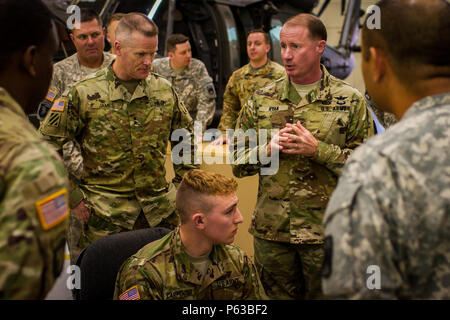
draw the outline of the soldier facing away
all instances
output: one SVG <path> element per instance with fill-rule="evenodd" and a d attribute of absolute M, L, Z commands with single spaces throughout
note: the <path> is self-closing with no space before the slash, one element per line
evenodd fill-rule
<path fill-rule="evenodd" d="M 41 133 L 59 149 L 69 140 L 79 141 L 84 162 L 84 169 L 80 182 L 75 181 L 71 196 L 75 203 L 78 214 L 84 222 L 82 234 L 79 243 L 80 250 L 100 237 L 127 230 L 158 226 L 173 228 L 178 224 L 178 218 L 175 212 L 175 185 L 166 181 L 166 175 L 164 166 L 168 143 L 173 130 L 180 129 L 188 133 L 193 131 L 192 120 L 167 80 L 154 74 L 150 74 L 150 68 L 158 47 L 158 27 L 144 15 L 139 13 L 130 13 L 123 17 L 117 25 L 115 47 L 117 57 L 114 63 L 73 86 L 65 97 L 55 103 L 41 128 Z M 183 163 L 175 166 L 175 183 L 179 183 L 184 172 L 197 166 Z M 195 148 L 191 147 L 192 155 Z"/>
<path fill-rule="evenodd" d="M 207 126 L 212 122 L 216 106 L 216 94 L 212 78 L 209 75 L 206 67 L 203 62 L 192 57 L 191 46 L 188 37 L 181 34 L 173 34 L 167 40 L 166 46 L 168 53 L 168 57 L 157 59 L 152 63 L 152 71 L 161 75 L 170 81 L 181 100 L 188 110 L 192 118 L 202 124 L 202 131 L 204 132 Z"/>
<path fill-rule="evenodd" d="M 222 136 L 215 140 L 212 144 L 230 143 L 226 136 L 226 130 L 235 128 L 236 122 L 240 111 L 252 93 L 266 85 L 280 78 L 285 75 L 285 71 L 282 66 L 268 58 L 268 54 L 270 50 L 270 38 L 268 33 L 261 29 L 256 29 L 249 32 L 247 36 L 247 53 L 250 60 L 248 64 L 233 72 L 227 84 L 224 94 L 222 115 L 218 128 L 221 132 Z"/>
<path fill-rule="evenodd" d="M 247 102 L 239 116 L 237 127 L 245 132 L 250 129 L 267 130 L 269 138 L 265 141 L 259 141 L 254 148 L 251 143 L 244 148 L 238 147 L 234 153 L 236 160 L 232 173 L 239 177 L 257 174 L 264 165 L 260 162 L 252 163 L 252 154 L 264 152 L 270 155 L 274 152 L 279 152 L 279 167 L 277 172 L 271 175 L 260 175 L 257 202 L 249 232 L 254 236 L 255 262 L 260 271 L 261 280 L 269 297 L 273 299 L 312 299 L 321 297 L 321 280 L 320 273 L 323 257 L 323 235 L 322 220 L 328 200 L 336 184 L 344 163 L 354 150 L 373 134 L 373 121 L 362 95 L 343 81 L 330 75 L 324 66 L 320 64 L 320 58 L 325 48 L 327 34 L 324 24 L 316 17 L 309 14 L 301 14 L 291 18 L 284 24 L 280 33 L 281 55 L 288 75 L 256 91 Z M 271 129 L 279 129 L 278 133 L 271 136 Z"/>
<path fill-rule="evenodd" d="M 238 230 L 238 224 L 242 223 L 243 218 L 238 208 L 238 199 L 236 195 L 237 183 L 234 178 L 228 178 L 220 174 L 199 170 L 191 170 L 185 174 L 177 193 L 176 204 L 181 220 L 181 226 L 161 239 L 146 245 L 124 263 L 118 273 L 114 298 L 119 300 L 140 299 L 172 300 L 176 299 L 217 300 L 267 299 L 255 268 L 249 257 L 238 247 L 231 245 Z"/>
<path fill-rule="evenodd" d="M 68 187 L 67 173 L 61 160 L 51 146 L 46 143 L 28 120 L 26 113 L 31 113 L 46 94 L 52 75 L 52 59 L 58 48 L 58 37 L 51 13 L 40 0 L 0 0 L 0 25 L 2 44 L 0 51 L 0 299 L 43 299 L 52 287 L 63 267 L 67 219 L 69 212 L 67 191 Z"/>
<path fill-rule="evenodd" d="M 368 29 L 365 23 L 362 32 L 362 70 L 367 89 L 374 101 L 380 109 L 394 114 L 399 121 L 380 135 L 375 136 L 357 150 L 347 162 L 338 185 L 329 202 L 324 219 L 326 242 L 326 255 L 322 282 L 325 295 L 335 298 L 368 299 L 450 299 L 450 60 L 450 41 L 443 41 L 442 36 L 450 34 L 450 2 L 441 0 L 384 0 L 377 3 L 381 13 L 381 29 Z"/>

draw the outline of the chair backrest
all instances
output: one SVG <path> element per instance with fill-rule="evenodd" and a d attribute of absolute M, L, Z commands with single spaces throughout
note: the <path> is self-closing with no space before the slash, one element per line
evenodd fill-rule
<path fill-rule="evenodd" d="M 81 288 L 74 290 L 75 300 L 112 300 L 114 292 L 116 276 L 120 268 L 124 261 L 148 243 L 160 239 L 171 231 L 165 228 L 148 228 L 134 231 L 123 232 L 101 238 L 88 246 L 81 252 L 77 260 L 76 265 L 80 267 L 81 277 L 80 282 Z"/>

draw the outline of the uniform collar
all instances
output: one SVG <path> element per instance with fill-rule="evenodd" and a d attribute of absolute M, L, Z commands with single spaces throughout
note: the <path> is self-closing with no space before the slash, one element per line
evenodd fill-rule
<path fill-rule="evenodd" d="M 437 106 L 447 104 L 445 105 L 450 105 L 450 92 L 446 92 L 448 93 L 437 94 L 437 95 L 428 96 L 412 104 L 410 108 L 406 111 L 401 120 L 403 121 L 403 120 L 413 116 L 418 113 Z"/>
<path fill-rule="evenodd" d="M 304 104 L 310 104 L 316 101 L 329 101 L 332 99 L 330 91 L 330 84 L 331 76 L 323 64 L 320 65 L 322 73 L 321 78 L 315 89 L 311 90 L 304 99 L 301 99 L 297 91 L 291 83 L 288 75 L 283 79 L 281 83 L 281 87 L 278 96 L 280 100 L 288 100 L 292 103 L 298 105 L 301 101 L 303 105 Z"/>
<path fill-rule="evenodd" d="M 221 276 L 223 273 L 223 263 L 218 258 L 218 250 L 220 250 L 220 245 L 214 245 L 210 254 L 211 264 L 204 279 L 203 279 L 190 260 L 185 251 L 181 241 L 180 231 L 178 226 L 174 231 L 171 243 L 171 248 L 174 258 L 174 263 L 177 277 L 187 282 L 206 287 Z M 212 274 L 207 277 L 208 273 L 212 270 Z"/>
<path fill-rule="evenodd" d="M 268 73 L 269 69 L 271 68 L 272 64 L 270 59 L 268 59 L 265 65 L 259 69 L 255 72 L 253 68 L 251 66 L 249 62 L 245 67 L 244 73 L 247 74 L 255 75 L 260 74 L 264 74 Z"/>
<path fill-rule="evenodd" d="M 17 115 L 22 118 L 27 119 L 27 117 L 25 113 L 21 107 L 15 99 L 2 87 L 0 87 L 0 107 L 4 107 L 4 108 L 8 109 Z"/>
<path fill-rule="evenodd" d="M 112 101 L 121 100 L 125 100 L 126 102 L 130 102 L 136 99 L 146 96 L 147 83 L 144 79 L 139 81 L 139 83 L 132 96 L 130 93 L 120 82 L 114 72 L 112 68 L 112 63 L 106 69 L 106 78 L 108 82 L 109 92 L 111 102 Z"/>

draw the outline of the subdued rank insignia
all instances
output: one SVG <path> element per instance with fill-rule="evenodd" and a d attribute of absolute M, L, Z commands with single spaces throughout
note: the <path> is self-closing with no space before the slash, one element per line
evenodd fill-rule
<path fill-rule="evenodd" d="M 47 94 L 45 98 L 46 99 L 50 101 L 51 102 L 53 102 L 56 96 L 56 93 L 49 89 Z"/>
<path fill-rule="evenodd" d="M 65 107 L 65 100 L 59 99 L 57 99 L 53 104 L 52 108 L 51 109 L 52 111 L 56 111 L 63 112 Z"/>
<path fill-rule="evenodd" d="M 69 211 L 67 199 L 67 191 L 65 188 L 44 199 L 36 202 L 36 207 L 41 225 L 44 230 L 47 230 L 52 228 L 61 222 L 69 216 Z"/>
<path fill-rule="evenodd" d="M 61 117 L 61 113 L 56 112 L 52 112 L 50 115 L 47 123 L 48 125 L 58 127 L 60 122 Z"/>
<path fill-rule="evenodd" d="M 123 293 L 119 296 L 119 300 L 140 300 L 140 296 L 139 293 L 137 286 L 134 286 L 132 287 Z"/>

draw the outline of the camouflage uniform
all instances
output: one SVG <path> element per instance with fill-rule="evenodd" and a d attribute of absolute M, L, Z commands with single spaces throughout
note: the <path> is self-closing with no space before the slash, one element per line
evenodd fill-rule
<path fill-rule="evenodd" d="M 41 127 L 41 133 L 59 149 L 69 140 L 76 140 L 80 143 L 84 164 L 82 179 L 71 194 L 72 199 L 83 199 L 91 213 L 80 240 L 80 249 L 102 236 L 132 229 L 141 211 L 150 226 L 158 226 L 163 222 L 172 227 L 178 223 L 178 218 L 174 211 L 175 185 L 167 182 L 164 164 L 169 140 L 173 130 L 178 129 L 192 130 L 192 121 L 185 107 L 179 102 L 176 94 L 166 80 L 153 74 L 139 82 L 133 94 L 128 91 L 116 77 L 110 65 L 75 85 L 61 101 L 56 101 Z M 180 182 L 184 172 L 197 166 L 180 164 L 175 166 L 175 182 Z M 193 147 L 188 145 L 191 151 L 193 159 Z"/>
<path fill-rule="evenodd" d="M 55 63 L 53 75 L 48 95 L 44 101 L 47 110 L 51 108 L 53 102 L 63 95 L 67 94 L 69 89 L 77 82 L 81 80 L 90 74 L 110 65 L 116 56 L 104 51 L 102 65 L 95 69 L 83 67 L 79 62 L 77 53 L 65 59 Z M 83 159 L 81 153 L 79 144 L 74 141 L 69 141 L 62 146 L 62 155 L 64 163 L 72 180 L 78 181 L 81 179 L 83 168 Z M 82 222 L 77 216 L 71 215 L 69 219 L 69 225 L 67 237 L 72 264 L 80 250 L 77 246 L 81 234 Z M 71 205 L 72 209 L 77 203 L 77 201 Z"/>
<path fill-rule="evenodd" d="M 4 89 L 0 88 L 0 226 L 0 299 L 42 299 L 49 292 L 62 269 L 64 260 L 65 236 L 69 211 L 67 197 L 67 174 L 63 164 L 59 157 L 47 143 L 43 141 L 29 121 L 21 107 L 17 103 Z"/>
<path fill-rule="evenodd" d="M 234 129 L 235 127 L 239 112 L 253 92 L 262 87 L 280 78 L 285 75 L 285 71 L 284 67 L 275 62 L 268 60 L 267 64 L 256 71 L 251 67 L 250 63 L 233 72 L 227 84 L 223 99 L 223 107 L 221 119 L 218 128 L 224 136 L 226 133 L 226 129 Z"/>
<path fill-rule="evenodd" d="M 372 117 L 366 106 L 364 97 L 356 90 L 344 82 L 330 75 L 325 68 L 321 66 L 323 75 L 316 88 L 303 97 L 299 96 L 287 77 L 282 78 L 271 84 L 255 92 L 244 107 L 240 114 L 237 127 L 245 131 L 249 129 L 283 129 L 287 123 L 301 122 L 303 126 L 311 132 L 319 142 L 316 154 L 311 157 L 279 153 L 279 169 L 275 175 L 260 175 L 259 182 L 258 199 L 249 232 L 256 237 L 255 241 L 265 240 L 255 247 L 255 261 L 263 268 L 260 274 L 267 293 L 271 298 L 297 298 L 318 296 L 309 288 L 320 288 L 320 277 L 317 273 L 321 265 L 303 266 L 303 274 L 308 268 L 312 274 L 304 274 L 304 278 L 317 279 L 318 283 L 306 283 L 306 288 L 292 287 L 292 283 L 297 283 L 297 270 L 302 270 L 302 266 L 294 266 L 288 262 L 299 261 L 291 257 L 271 271 L 269 265 L 277 254 L 266 254 L 265 251 L 273 251 L 268 247 L 272 241 L 274 246 L 279 242 L 291 244 L 291 255 L 296 256 L 298 251 L 297 244 L 304 252 L 305 260 L 319 262 L 322 257 L 321 250 L 308 249 L 308 245 L 323 245 L 322 219 L 329 198 L 336 185 L 338 177 L 348 156 L 374 132 Z M 252 151 L 247 147 L 243 150 L 238 149 L 234 153 L 240 165 L 233 165 L 233 173 L 238 177 L 253 175 L 261 168 L 261 164 L 249 164 L 249 158 L 260 149 L 266 150 L 267 141 L 259 141 L 259 146 Z M 285 270 L 285 275 L 277 275 L 277 270 Z M 257 248 L 264 248 L 261 253 Z"/>
<path fill-rule="evenodd" d="M 179 72 L 175 71 L 171 66 L 169 57 L 155 59 L 152 65 L 152 71 L 161 75 L 170 81 L 181 100 L 188 110 L 192 118 L 196 121 L 200 121 L 204 132 L 207 126 L 212 122 L 216 106 L 216 94 L 212 79 L 209 75 L 204 63 L 198 59 L 192 58 L 190 65 Z"/>
<path fill-rule="evenodd" d="M 231 245 L 214 245 L 210 257 L 212 261 L 204 278 L 195 268 L 184 251 L 178 228 L 162 238 L 145 246 L 123 264 L 117 275 L 114 299 L 119 299 L 125 292 L 136 287 L 138 294 L 133 297 L 141 299 L 172 300 L 253 300 L 267 299 L 255 268 L 249 257 L 238 247 Z"/>
<path fill-rule="evenodd" d="M 450 209 L 450 93 L 427 97 L 413 104 L 400 121 L 381 135 L 375 136 L 355 152 L 346 164 L 338 185 L 330 200 L 324 219 L 327 247 L 324 268 L 323 288 L 325 294 L 335 297 L 359 299 L 363 298 L 402 299 L 450 299 Z M 368 271 L 368 266 L 378 266 L 381 277 L 380 288 L 370 290 L 367 284 L 374 285 L 373 271 Z"/>

